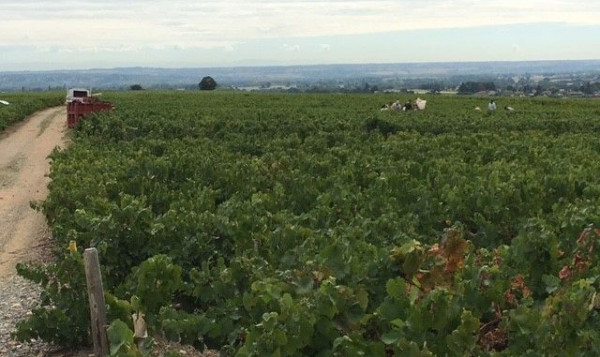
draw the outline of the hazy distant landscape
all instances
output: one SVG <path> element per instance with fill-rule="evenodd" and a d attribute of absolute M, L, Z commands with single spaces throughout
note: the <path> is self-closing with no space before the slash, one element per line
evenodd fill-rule
<path fill-rule="evenodd" d="M 464 81 L 483 80 L 491 81 L 501 88 L 520 83 L 524 86 L 534 86 L 541 82 L 548 89 L 554 85 L 555 89 L 571 87 L 578 90 L 585 82 L 598 83 L 600 78 L 600 60 L 580 60 L 576 61 L 474 62 L 406 63 L 284 66 L 242 67 L 171 68 L 153 68 L 139 67 L 104 69 L 41 71 L 18 71 L 0 72 L 0 91 L 36 91 L 74 87 L 83 87 L 96 89 L 126 89 L 137 83 L 145 89 L 198 89 L 198 83 L 203 76 L 211 75 L 217 82 L 220 89 L 245 89 L 319 91 L 353 91 L 364 89 L 368 91 L 394 89 L 419 88 L 454 89 Z"/>

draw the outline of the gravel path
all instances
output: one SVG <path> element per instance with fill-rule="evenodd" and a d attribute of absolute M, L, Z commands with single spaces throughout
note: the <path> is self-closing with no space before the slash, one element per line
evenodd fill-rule
<path fill-rule="evenodd" d="M 57 107 L 38 112 L 0 133 L 0 357 L 58 356 L 54 348 L 39 341 L 24 343 L 13 341 L 10 337 L 11 332 L 15 331 L 16 323 L 30 314 L 31 309 L 37 306 L 40 293 L 40 287 L 16 275 L 15 266 L 18 262 L 34 261 L 44 261 L 49 256 L 47 250 L 50 245 L 48 229 L 43 214 L 30 208 L 30 202 L 45 199 L 49 179 L 46 175 L 49 170 L 48 156 L 55 146 L 65 146 L 66 120 L 66 112 L 64 107 Z"/>
<path fill-rule="evenodd" d="M 48 156 L 56 146 L 65 146 L 66 120 L 66 111 L 64 107 L 59 107 L 40 111 L 19 123 L 12 126 L 0 134 L 0 280 L 15 273 L 14 267 L 18 262 L 30 260 L 35 254 L 36 247 L 41 239 L 46 235 L 47 228 L 44 215 L 30 208 L 30 201 L 39 201 L 45 199 L 47 192 L 49 165 Z"/>

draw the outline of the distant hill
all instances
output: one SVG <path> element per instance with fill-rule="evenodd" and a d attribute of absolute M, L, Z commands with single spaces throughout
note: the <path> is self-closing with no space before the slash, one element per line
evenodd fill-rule
<path fill-rule="evenodd" d="M 38 71 L 0 72 L 0 90 L 7 91 L 34 90 L 45 90 L 51 88 L 83 87 L 101 89 L 124 89 L 134 84 L 139 84 L 146 88 L 197 88 L 198 83 L 203 76 L 210 75 L 222 86 L 245 86 L 268 82 L 294 84 L 308 84 L 329 81 L 340 81 L 368 79 L 397 78 L 444 78 L 462 76 L 483 76 L 561 73 L 583 73 L 587 72 L 600 73 L 600 60 L 581 60 L 579 61 L 538 61 L 516 62 L 468 62 L 422 63 L 368 64 L 350 64 L 295 66 L 246 67 L 199 68 L 180 68 L 176 69 L 135 67 L 126 68 L 76 70 Z"/>

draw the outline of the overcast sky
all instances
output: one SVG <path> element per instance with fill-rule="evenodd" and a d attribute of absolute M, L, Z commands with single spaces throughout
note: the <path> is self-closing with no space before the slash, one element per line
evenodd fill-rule
<path fill-rule="evenodd" d="M 242 1 L 140 0 L 0 0 L 0 70 L 37 70 L 135 66 L 180 67 L 341 63 L 417 62 L 570 59 L 600 59 L 600 0 L 394 0 L 344 0 L 320 1 L 246 0 Z"/>

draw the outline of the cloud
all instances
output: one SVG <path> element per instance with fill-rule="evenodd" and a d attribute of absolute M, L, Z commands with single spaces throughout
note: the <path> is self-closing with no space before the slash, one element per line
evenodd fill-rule
<path fill-rule="evenodd" d="M 188 0 L 157 0 L 150 2 L 138 0 L 98 0 L 94 1 L 56 0 L 51 2 L 38 0 L 4 0 L 0 14 L 0 45 L 13 45 L 22 42 L 74 46 L 79 42 L 99 41 L 111 47 L 126 42 L 151 46 L 157 44 L 166 45 L 175 39 L 184 46 L 212 46 L 216 43 L 228 46 L 241 41 L 270 38 L 348 35 L 419 29 L 469 27 L 538 22 L 554 22 L 578 24 L 600 24 L 600 3 L 586 0 L 517 0 L 494 1 L 456 0 L 451 2 L 439 0 L 422 0 L 418 2 L 387 0 L 304 1 L 262 0 L 210 0 L 199 2 Z"/>
<path fill-rule="evenodd" d="M 277 52 L 319 51 L 314 56 L 318 58 L 330 49 L 329 43 L 336 44 L 336 53 L 344 44 L 335 42 L 332 37 L 390 33 L 413 30 L 469 28 L 498 25 L 538 23 L 542 22 L 581 25 L 600 25 L 600 2 L 587 0 L 495 0 L 485 2 L 476 0 L 423 0 L 412 2 L 400 0 L 204 0 L 200 2 L 191 0 L 85 0 L 2 0 L 0 12 L 0 46 L 28 46 L 36 48 L 49 48 L 66 53 L 88 52 L 92 49 L 107 54 L 147 50 L 214 50 L 231 52 L 246 44 L 264 41 L 277 41 Z M 0 65 L 4 62 L 18 62 L 14 58 L 0 59 Z M 308 38 L 318 41 L 308 44 L 301 40 Z"/>
<path fill-rule="evenodd" d="M 300 46 L 296 44 L 295 45 L 291 45 L 286 43 L 287 44 L 283 44 L 283 46 L 282 46 L 285 51 L 294 52 L 299 52 L 300 50 Z"/>

